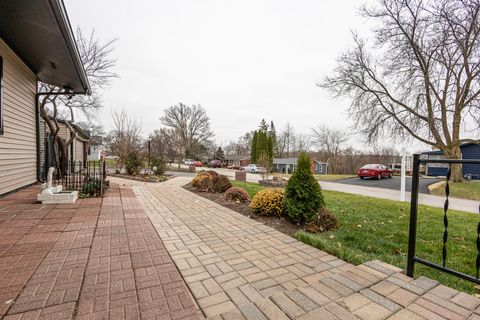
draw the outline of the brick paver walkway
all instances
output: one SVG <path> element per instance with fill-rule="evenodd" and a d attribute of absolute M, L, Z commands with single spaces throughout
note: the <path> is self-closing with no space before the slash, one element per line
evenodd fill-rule
<path fill-rule="evenodd" d="M 130 188 L 113 185 L 106 198 L 100 199 L 83 199 L 72 205 L 47 206 L 33 203 L 39 188 L 29 188 L 0 199 L 0 319 L 194 319 L 199 319 L 198 310 L 188 289 L 147 216 Z"/>
<path fill-rule="evenodd" d="M 165 184 L 136 184 L 134 190 L 203 313 L 209 319 L 272 319 L 276 320 L 293 319 L 480 319 L 480 299 L 440 285 L 435 281 L 423 277 L 414 280 L 403 275 L 399 268 L 377 261 L 354 266 L 326 253 L 302 243 L 271 228 L 180 188 L 188 180 L 176 178 Z"/>

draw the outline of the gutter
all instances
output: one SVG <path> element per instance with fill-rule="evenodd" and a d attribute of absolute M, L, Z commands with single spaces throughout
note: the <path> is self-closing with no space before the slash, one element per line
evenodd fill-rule
<path fill-rule="evenodd" d="M 70 54 L 70 56 L 75 67 L 77 74 L 81 80 L 83 86 L 84 92 L 75 92 L 78 94 L 84 94 L 91 95 L 91 89 L 85 70 L 81 61 L 77 46 L 65 7 L 63 1 L 64 0 L 48 0 L 49 3 L 58 25 L 65 41 L 65 44 Z"/>

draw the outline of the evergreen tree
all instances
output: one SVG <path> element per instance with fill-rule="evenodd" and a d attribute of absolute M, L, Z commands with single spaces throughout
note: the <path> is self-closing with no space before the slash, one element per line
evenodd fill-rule
<path fill-rule="evenodd" d="M 259 126 L 259 131 L 264 132 L 262 133 L 267 133 L 268 130 L 268 126 L 265 120 L 266 119 L 262 119 Z"/>
<path fill-rule="evenodd" d="M 300 222 L 311 221 L 315 219 L 321 208 L 325 206 L 324 200 L 320 186 L 318 182 L 313 175 L 311 169 L 311 160 L 307 153 L 302 152 L 299 157 L 297 163 L 297 167 L 288 182 L 285 191 L 284 205 L 288 216 L 292 221 Z"/>
<path fill-rule="evenodd" d="M 220 147 L 216 150 L 215 157 L 213 157 L 217 160 L 220 160 L 224 158 L 225 156 L 223 149 Z"/>
<path fill-rule="evenodd" d="M 268 153 L 267 151 L 268 147 L 267 142 L 267 137 L 266 133 L 262 131 L 258 131 L 257 133 L 256 146 L 256 156 L 257 162 L 259 157 L 259 156 L 264 153 Z"/>
<path fill-rule="evenodd" d="M 251 163 L 256 163 L 257 159 L 257 143 L 258 131 L 254 131 L 254 132 L 251 145 Z"/>
<path fill-rule="evenodd" d="M 269 138 L 270 136 L 271 142 L 271 151 L 272 149 L 271 156 L 272 158 L 276 156 L 278 153 L 278 143 L 276 131 L 273 121 L 271 121 L 269 130 L 268 133 Z"/>
<path fill-rule="evenodd" d="M 271 137 L 269 136 L 267 136 L 267 144 L 266 153 L 268 157 L 270 160 L 271 162 L 273 159 L 273 141 Z"/>

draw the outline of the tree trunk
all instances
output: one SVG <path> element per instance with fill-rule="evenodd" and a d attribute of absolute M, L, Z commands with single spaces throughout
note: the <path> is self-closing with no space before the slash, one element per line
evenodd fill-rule
<path fill-rule="evenodd" d="M 450 181 L 455 182 L 462 182 L 464 179 L 463 180 L 462 165 L 460 164 L 453 164 L 451 174 Z M 448 159 L 461 159 L 462 157 L 461 150 L 459 146 L 455 147 L 453 147 L 445 152 L 445 154 Z"/>

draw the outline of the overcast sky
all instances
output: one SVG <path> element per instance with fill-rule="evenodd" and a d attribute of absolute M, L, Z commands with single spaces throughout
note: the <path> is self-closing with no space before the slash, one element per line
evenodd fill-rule
<path fill-rule="evenodd" d="M 117 38 L 115 57 L 117 61 L 116 71 L 120 76 L 104 94 L 105 107 L 100 118 L 108 131 L 111 127 L 111 111 L 123 108 L 143 123 L 144 135 L 161 126 L 160 118 L 164 109 L 179 102 L 187 104 L 199 104 L 206 107 L 218 143 L 226 143 L 257 127 L 261 119 L 273 120 L 279 131 L 289 120 L 297 131 L 310 132 L 311 128 L 320 124 L 346 129 L 351 125 L 346 116 L 348 100 L 340 101 L 332 99 L 329 93 L 317 87 L 316 83 L 334 69 L 336 57 L 352 43 L 351 30 L 367 31 L 366 21 L 358 15 L 359 0 L 235 0 L 203 0 L 137 1 L 115 0 L 65 0 L 72 26 L 80 26 L 85 33 L 94 28 L 102 41 Z"/>

